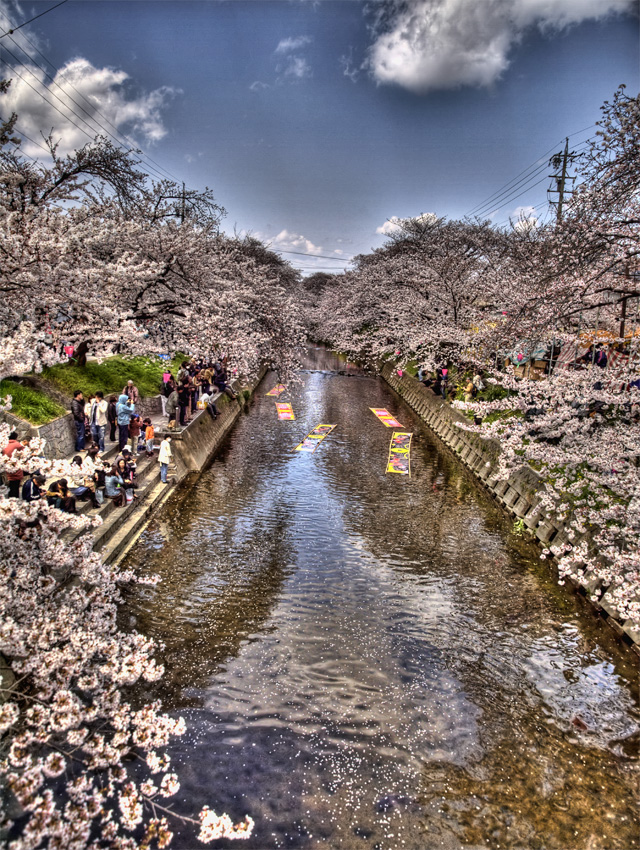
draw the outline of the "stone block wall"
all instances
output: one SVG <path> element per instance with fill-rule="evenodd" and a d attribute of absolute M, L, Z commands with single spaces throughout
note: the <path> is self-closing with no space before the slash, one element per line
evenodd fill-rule
<path fill-rule="evenodd" d="M 520 519 L 543 546 L 561 545 L 569 540 L 565 524 L 539 506 L 544 488 L 542 480 L 532 468 L 524 466 L 513 472 L 508 480 L 499 480 L 496 475 L 497 460 L 500 452 L 500 443 L 461 429 L 456 423 L 469 424 L 462 413 L 451 406 L 414 378 L 404 374 L 401 378 L 394 367 L 386 363 L 381 372 L 383 378 L 409 405 L 442 441 L 514 518 Z M 640 655 L 640 632 L 630 620 L 621 621 L 608 601 L 606 591 L 597 603 L 589 600 L 599 613 L 603 615 L 618 634 L 631 643 Z M 602 584 L 600 580 L 586 574 L 580 584 L 574 583 L 574 587 L 584 596 L 591 594 Z M 571 542 L 574 546 L 584 538 L 577 536 Z"/>

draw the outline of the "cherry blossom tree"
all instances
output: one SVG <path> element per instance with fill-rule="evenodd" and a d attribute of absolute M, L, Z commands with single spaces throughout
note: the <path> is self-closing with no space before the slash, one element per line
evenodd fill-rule
<path fill-rule="evenodd" d="M 65 537 L 69 532 L 87 529 L 101 520 L 65 513 L 42 502 L 27 503 L 2 497 L 0 503 L 0 651 L 12 675 L 3 674 L 0 695 L 0 733 L 4 737 L 0 771 L 12 798 L 12 814 L 0 810 L 0 824 L 12 850 L 30 850 L 37 847 L 80 848 L 91 846 L 129 848 L 167 847 L 171 840 L 169 799 L 179 790 L 179 780 L 170 768 L 170 759 L 163 749 L 173 736 L 184 734 L 184 720 L 163 714 L 159 702 L 136 708 L 126 697 L 127 690 L 138 681 L 156 682 L 164 671 L 153 657 L 155 642 L 136 632 L 125 633 L 117 627 L 116 617 L 121 587 L 132 582 L 156 582 L 104 564 L 91 547 L 91 536 L 81 536 L 70 543 Z M 67 461 L 45 461 L 41 456 L 43 441 L 34 438 L 27 447 L 0 462 L 2 472 L 41 469 L 48 474 L 63 474 L 71 480 L 82 472 Z M 198 837 L 204 843 L 221 837 L 247 838 L 254 824 L 249 817 L 235 827 L 227 814 L 218 815 L 206 806 L 197 818 L 185 818 L 199 828 Z M 9 426 L 1 425 L 0 449 L 7 444 Z M 134 757 L 135 773 L 124 765 Z"/>

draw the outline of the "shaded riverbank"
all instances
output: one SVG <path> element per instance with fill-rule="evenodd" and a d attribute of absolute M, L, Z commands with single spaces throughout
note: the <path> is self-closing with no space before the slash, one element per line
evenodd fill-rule
<path fill-rule="evenodd" d="M 302 384 L 289 393 L 297 421 L 277 422 L 273 400 L 257 395 L 248 417 L 241 418 L 209 469 L 188 490 L 183 488 L 144 533 L 126 565 L 163 575 L 160 587 L 135 591 L 124 613 L 139 629 L 166 642 L 167 675 L 156 692 L 171 710 L 186 716 L 190 732 L 173 747 L 183 785 L 175 808 L 190 815 L 205 803 L 240 818 L 247 811 L 257 822 L 249 847 L 414 848 L 551 848 L 561 850 L 629 850 L 640 846 L 635 801 L 639 712 L 635 669 L 603 625 L 585 619 L 576 601 L 558 589 L 539 560 L 536 547 L 511 535 L 509 520 L 439 446 L 425 425 L 376 378 L 337 376 L 327 352 L 310 350 Z M 367 408 L 386 405 L 414 435 L 412 480 L 383 474 L 390 434 Z M 314 455 L 293 454 L 290 449 L 318 422 L 339 424 Z M 176 847 L 192 848 L 192 837 L 177 830 Z"/>

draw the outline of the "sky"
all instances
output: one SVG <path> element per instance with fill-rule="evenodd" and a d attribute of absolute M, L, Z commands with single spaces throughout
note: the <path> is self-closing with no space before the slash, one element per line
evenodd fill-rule
<path fill-rule="evenodd" d="M 8 94 L 0 97 L 0 117 L 17 112 L 24 154 L 43 159 L 42 136 L 52 129 L 62 151 L 78 148 L 99 132 L 143 149 L 151 176 L 169 175 L 196 190 L 209 186 L 227 213 L 222 226 L 227 233 L 249 233 L 268 243 L 302 272 L 343 270 L 353 256 L 382 246 L 396 219 L 431 213 L 453 219 L 475 214 L 501 225 L 522 216 L 543 220 L 554 213 L 547 201 L 550 156 L 563 149 L 566 135 L 577 152 L 595 132 L 601 106 L 623 82 L 632 96 L 639 92 L 639 0 L 317 0 L 70 0 L 9 35 L 1 34 L 59 3 L 0 0 L 0 60 L 3 76 L 13 81 Z"/>

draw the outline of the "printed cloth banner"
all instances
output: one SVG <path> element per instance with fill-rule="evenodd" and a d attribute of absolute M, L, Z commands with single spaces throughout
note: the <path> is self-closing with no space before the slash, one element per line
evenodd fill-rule
<path fill-rule="evenodd" d="M 278 420 L 295 420 L 295 416 L 292 407 L 290 403 L 276 403 L 276 407 L 278 415 Z"/>
<path fill-rule="evenodd" d="M 371 411 L 377 416 L 380 421 L 384 423 L 386 427 L 398 427 L 402 428 L 404 426 L 394 418 L 386 409 L 382 408 L 370 408 Z"/>
<path fill-rule="evenodd" d="M 293 451 L 297 451 L 314 452 L 322 441 L 336 426 L 336 424 L 318 424 L 307 436 Z"/>
<path fill-rule="evenodd" d="M 285 385 L 278 384 L 265 394 L 268 396 L 278 396 L 285 391 Z"/>
<path fill-rule="evenodd" d="M 410 476 L 410 449 L 412 433 L 402 432 L 394 432 L 390 444 L 389 454 L 386 473 L 396 473 Z"/>

